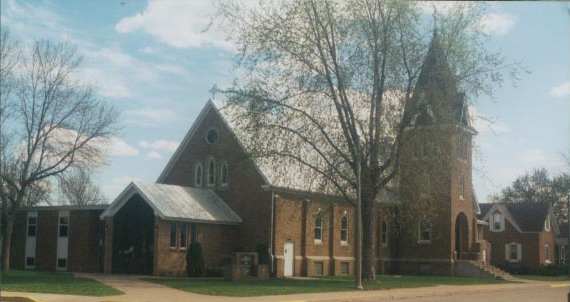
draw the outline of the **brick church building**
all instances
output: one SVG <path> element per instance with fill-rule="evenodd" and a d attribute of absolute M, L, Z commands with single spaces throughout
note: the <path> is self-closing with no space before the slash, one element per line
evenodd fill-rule
<path fill-rule="evenodd" d="M 196 240 L 201 243 L 207 267 L 212 270 L 219 269 L 234 252 L 266 249 L 269 255 L 270 269 L 274 276 L 350 275 L 354 268 L 354 208 L 339 197 L 287 185 L 283 180 L 274 178 L 275 173 L 248 156 L 243 143 L 215 104 L 210 101 L 204 107 L 156 182 L 151 184 L 131 183 L 100 215 L 98 264 L 105 273 L 128 273 L 166 275 L 184 275 L 186 267 L 186 249 L 189 243 Z M 456 275 L 478 273 L 478 268 L 473 263 L 486 262 L 489 245 L 479 235 L 484 223 L 476 218 L 479 211 L 472 184 L 472 140 L 476 132 L 471 125 L 465 97 L 459 90 L 438 41 L 434 37 L 427 55 L 411 101 L 406 107 L 409 126 L 403 134 L 399 174 L 389 190 L 381 191 L 377 199 L 376 255 L 378 271 L 384 273 L 418 273 Z M 291 182 L 305 182 L 295 177 Z"/>

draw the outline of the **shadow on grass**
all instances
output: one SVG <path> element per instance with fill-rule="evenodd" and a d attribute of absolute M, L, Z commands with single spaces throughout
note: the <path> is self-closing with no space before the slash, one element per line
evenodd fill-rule
<path fill-rule="evenodd" d="M 55 273 L 49 272 L 21 271 L 11 271 L 3 273 L 0 287 L 3 291 L 26 292 L 61 294 L 74 295 L 97 296 L 110 296 L 123 294 L 121 291 L 91 279 L 75 277 L 70 273 L 60 272 Z"/>
<path fill-rule="evenodd" d="M 308 293 L 349 291 L 355 290 L 353 278 L 347 277 L 324 277 L 326 278 L 304 279 L 274 279 L 263 281 L 254 280 L 242 281 L 226 281 L 222 279 L 170 278 L 145 278 L 143 280 L 194 293 L 209 295 L 229 296 L 238 297 L 293 294 Z M 450 277 L 440 276 L 393 276 L 379 275 L 377 280 L 366 283 L 364 288 L 371 290 L 425 287 L 441 285 L 472 285 L 505 283 L 505 281 L 489 278 Z"/>

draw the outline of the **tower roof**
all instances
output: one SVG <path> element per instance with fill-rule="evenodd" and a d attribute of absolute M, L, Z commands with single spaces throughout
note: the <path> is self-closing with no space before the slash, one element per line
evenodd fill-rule
<path fill-rule="evenodd" d="M 467 109 L 468 105 L 464 94 L 459 92 L 456 78 L 449 64 L 445 50 L 438 30 L 435 27 L 428 51 L 423 63 L 414 91 L 413 96 L 410 102 L 406 107 L 407 117 L 405 121 L 408 125 L 457 124 L 470 127 Z"/>

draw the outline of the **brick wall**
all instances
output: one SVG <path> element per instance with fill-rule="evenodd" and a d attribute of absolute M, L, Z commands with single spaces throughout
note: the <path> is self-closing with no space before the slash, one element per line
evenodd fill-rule
<path fill-rule="evenodd" d="M 186 275 L 186 255 L 187 249 L 180 246 L 180 222 L 173 222 L 157 219 L 156 225 L 155 256 L 155 262 L 154 275 L 171 275 L 182 276 Z M 236 226 L 207 224 L 194 224 L 197 229 L 197 240 L 201 243 L 204 259 L 207 269 L 220 270 L 222 269 L 224 258 L 230 257 L 232 253 L 236 248 L 238 228 Z M 170 227 L 171 223 L 177 223 L 177 247 L 170 247 Z M 188 243 L 190 242 L 191 236 L 191 227 L 188 223 Z"/>
<path fill-rule="evenodd" d="M 276 197 L 275 212 L 275 254 L 276 258 L 275 267 L 277 276 L 283 276 L 284 262 L 284 246 L 286 242 L 293 242 L 295 251 L 294 276 L 314 276 L 322 269 L 322 275 L 342 275 L 342 263 L 348 263 L 350 275 L 353 271 L 353 244 L 354 240 L 353 213 L 351 206 L 321 200 L 317 198 L 309 199 L 289 194 L 280 194 Z M 341 219 L 346 212 L 348 219 L 348 239 L 346 244 L 340 241 Z M 317 215 L 321 215 L 322 223 L 322 240 L 315 240 L 315 224 Z"/>
<path fill-rule="evenodd" d="M 102 272 L 103 249 L 104 235 L 104 222 L 99 219 L 102 210 L 85 211 L 79 210 L 74 210 L 70 212 L 70 228 L 68 266 L 68 271 L 79 272 Z"/>
<path fill-rule="evenodd" d="M 205 172 L 208 158 L 214 158 L 217 164 L 216 186 L 210 187 L 243 219 L 243 223 L 239 226 L 239 250 L 248 251 L 254 251 L 258 244 L 270 245 L 271 193 L 262 189 L 264 181 L 252 161 L 243 150 L 231 131 L 225 124 L 216 111 L 210 109 L 201 124 L 197 125 L 195 134 L 190 140 L 186 149 L 182 151 L 178 161 L 174 163 L 172 169 L 160 183 L 188 186 L 195 186 L 194 171 L 196 164 L 202 163 Z M 228 163 L 229 173 L 229 186 L 224 186 L 220 183 L 219 170 L 219 163 L 224 161 Z M 207 132 L 211 129 L 217 129 L 219 138 L 217 143 L 211 144 L 207 143 L 205 139 Z M 208 187 L 206 180 L 206 173 L 204 173 L 204 187 Z"/>
<path fill-rule="evenodd" d="M 510 222 L 509 220 L 505 219 L 505 230 L 502 232 L 491 232 L 487 227 L 485 230 L 484 237 L 491 245 L 491 264 L 502 267 L 507 266 L 517 268 L 521 267 L 532 268 L 538 268 L 541 264 L 541 253 L 543 253 L 541 245 L 541 233 L 524 233 L 518 232 Z M 512 242 L 522 244 L 522 257 L 520 263 L 511 263 L 506 260 L 505 249 L 505 245 Z"/>
<path fill-rule="evenodd" d="M 70 213 L 68 239 L 68 271 L 77 272 L 102 272 L 102 247 L 100 244 L 103 237 L 102 233 L 104 225 L 99 219 L 102 210 L 71 210 Z M 60 209 L 56 208 L 45 208 L 36 211 L 38 216 L 36 239 L 36 251 L 35 264 L 37 270 L 44 271 L 56 271 L 57 255 L 58 221 Z M 13 239 L 11 263 L 13 268 L 18 269 L 25 269 L 25 248 L 27 236 L 27 210 L 17 212 L 16 226 Z"/>

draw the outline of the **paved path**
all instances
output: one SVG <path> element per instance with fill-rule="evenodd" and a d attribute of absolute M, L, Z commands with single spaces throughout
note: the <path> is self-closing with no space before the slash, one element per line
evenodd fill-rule
<path fill-rule="evenodd" d="M 139 280 L 136 276 L 125 276 L 85 274 L 80 276 L 95 279 L 123 291 L 125 295 L 104 297 L 92 297 L 44 294 L 22 294 L 42 302 L 125 302 L 129 301 L 146 302 L 241 302 L 249 301 L 294 302 L 311 302 L 374 301 L 385 301 L 394 300 L 434 302 L 439 301 L 488 301 L 515 301 L 519 302 L 534 301 L 566 301 L 557 298 L 570 289 L 570 283 L 557 283 L 554 287 L 548 282 L 537 282 L 521 284 L 505 284 L 462 286 L 442 286 L 406 289 L 400 289 L 369 291 L 340 292 L 313 294 L 300 294 L 277 296 L 234 298 L 203 295 L 185 292 L 160 285 Z M 529 297 L 534 297 L 534 300 L 524 300 Z M 4 293 L 8 295 L 17 295 L 17 293 Z M 493 297 L 499 297 L 499 300 L 492 300 Z M 516 298 L 518 294 L 522 299 Z"/>

